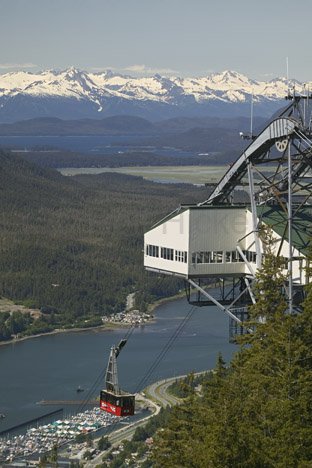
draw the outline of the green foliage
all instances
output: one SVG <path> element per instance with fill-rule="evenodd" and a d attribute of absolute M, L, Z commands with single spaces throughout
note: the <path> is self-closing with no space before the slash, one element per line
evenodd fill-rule
<path fill-rule="evenodd" d="M 93 447 L 93 439 L 91 434 L 89 433 L 86 434 L 86 438 L 87 446 L 90 447 L 88 448 Z"/>
<path fill-rule="evenodd" d="M 51 464 L 53 466 L 57 467 L 58 465 L 58 445 L 56 444 L 54 444 L 52 449 L 49 454 L 48 459 L 48 460 Z"/>
<path fill-rule="evenodd" d="M 75 442 L 78 443 L 83 443 L 87 441 L 87 434 L 81 433 L 79 435 L 78 433 L 76 437 L 75 438 Z"/>
<path fill-rule="evenodd" d="M 141 468 L 152 468 L 153 464 L 152 464 L 151 460 L 147 459 L 146 460 L 145 459 L 141 465 L 140 464 Z"/>
<path fill-rule="evenodd" d="M 48 458 L 46 454 L 42 454 L 40 457 L 39 465 L 37 465 L 41 468 L 45 467 L 47 464 Z"/>
<path fill-rule="evenodd" d="M 88 450 L 84 452 L 83 458 L 86 460 L 91 460 L 92 458 L 92 453 Z"/>
<path fill-rule="evenodd" d="M 186 398 L 191 394 L 193 393 L 196 385 L 196 381 L 194 373 L 190 373 L 186 378 L 182 379 L 178 379 L 168 388 L 169 392 L 180 398 Z"/>
<path fill-rule="evenodd" d="M 12 314 L 8 313 L 0 313 L 0 341 L 3 341 L 11 339 L 13 335 L 21 334 L 27 330 L 31 327 L 33 323 L 33 319 L 31 318 L 29 313 L 22 313 L 19 311 L 14 311 Z"/>
<path fill-rule="evenodd" d="M 135 442 L 144 441 L 149 437 L 149 433 L 145 426 L 140 426 L 142 427 L 138 427 L 135 432 L 132 439 Z"/>
<path fill-rule="evenodd" d="M 284 314 L 286 308 L 286 304 L 284 296 L 284 286 L 286 278 L 282 272 L 284 265 L 284 258 L 275 255 L 274 250 L 274 242 L 272 229 L 263 227 L 260 230 L 260 235 L 264 249 L 263 262 L 262 260 L 263 267 L 257 274 L 257 280 L 254 292 L 257 298 L 257 303 L 253 306 L 251 306 L 249 310 L 252 322 L 257 325 L 256 329 L 260 330 L 263 320 L 267 322 L 272 318 L 274 318 L 280 314 Z"/>
<path fill-rule="evenodd" d="M 32 323 L 23 334 L 25 336 L 29 336 L 38 334 L 47 333 L 55 329 L 54 325 L 47 323 L 47 320 L 43 317 L 33 321 Z"/>
<path fill-rule="evenodd" d="M 98 441 L 98 449 L 102 451 L 106 450 L 111 447 L 111 444 L 107 436 L 102 436 Z"/>
<path fill-rule="evenodd" d="M 140 460 L 149 450 L 149 449 L 146 443 L 145 444 L 146 439 L 153 437 L 158 430 L 168 423 L 168 420 L 172 410 L 169 408 L 162 408 L 159 414 L 150 419 L 143 427 L 141 426 L 136 429 L 131 441 L 123 441 L 123 449 L 120 454 L 113 456 L 110 452 L 103 461 L 105 463 L 101 466 L 106 466 L 106 461 L 109 462 L 108 466 L 117 468 L 126 466 L 125 464 L 125 460 L 131 460 L 130 464 L 134 462 L 134 466 L 138 466 L 131 457 L 135 452 Z M 148 459 L 142 466 L 150 467 L 151 463 Z"/>
<path fill-rule="evenodd" d="M 181 379 L 176 379 L 173 383 L 168 389 L 170 393 L 182 399 L 190 396 L 195 393 L 196 387 L 206 384 L 207 380 L 209 376 L 207 372 L 196 375 L 192 372 L 185 377 L 187 378 Z M 225 364 L 220 353 L 219 359 Z"/>

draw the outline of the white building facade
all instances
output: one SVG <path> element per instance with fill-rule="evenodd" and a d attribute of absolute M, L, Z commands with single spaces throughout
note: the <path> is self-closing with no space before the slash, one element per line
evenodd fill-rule
<path fill-rule="evenodd" d="M 255 235 L 253 231 L 252 216 L 249 206 L 238 206 L 188 205 L 180 207 L 179 211 L 169 216 L 146 233 L 144 237 L 144 265 L 147 270 L 183 277 L 187 279 L 192 278 L 242 277 L 246 275 L 253 276 L 256 272 L 256 260 Z M 259 214 L 258 222 L 272 226 L 275 240 L 275 253 L 285 259 L 285 272 L 286 274 L 289 254 L 289 245 L 283 234 L 285 230 L 285 220 L 282 213 L 276 208 L 266 208 L 264 213 Z M 306 280 L 305 276 L 306 258 L 304 251 L 305 244 L 303 240 L 301 249 L 298 241 L 293 249 L 293 282 L 299 284 L 305 284 Z M 260 241 L 261 253 L 263 249 Z"/>

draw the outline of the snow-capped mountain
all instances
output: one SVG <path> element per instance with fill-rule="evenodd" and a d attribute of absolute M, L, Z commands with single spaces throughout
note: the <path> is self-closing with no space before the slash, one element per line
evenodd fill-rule
<path fill-rule="evenodd" d="M 110 71 L 95 73 L 81 71 L 73 68 L 62 71 L 49 70 L 36 73 L 22 72 L 14 72 L 0 75 L 0 122 L 10 122 L 34 117 L 51 116 L 65 119 L 82 118 L 101 118 L 116 114 L 130 114 L 155 119 L 184 115 L 200 116 L 205 115 L 248 115 L 250 106 L 250 97 L 253 93 L 255 104 L 255 112 L 259 115 L 269 115 L 282 105 L 281 101 L 287 94 L 288 86 L 285 79 L 275 79 L 267 82 L 252 80 L 245 76 L 233 71 L 226 71 L 199 78 L 164 77 L 157 75 L 150 77 L 133 77 L 117 74 Z M 295 87 L 298 91 L 302 90 L 302 85 L 298 82 Z"/>

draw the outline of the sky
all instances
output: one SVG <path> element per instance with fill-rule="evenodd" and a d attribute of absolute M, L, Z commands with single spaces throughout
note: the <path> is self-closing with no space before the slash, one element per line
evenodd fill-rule
<path fill-rule="evenodd" d="M 73 66 L 83 70 L 98 71 L 110 69 L 117 72 L 140 76 L 153 74 L 187 76 L 202 76 L 225 70 L 234 70 L 255 79 L 266 80 L 286 75 L 286 56 L 289 63 L 289 77 L 304 81 L 312 81 L 312 63 L 310 54 L 312 5 L 312 0 L 104 0 L 0 0 L 0 73 L 18 70 L 35 71 L 47 69 L 63 69 Z"/>

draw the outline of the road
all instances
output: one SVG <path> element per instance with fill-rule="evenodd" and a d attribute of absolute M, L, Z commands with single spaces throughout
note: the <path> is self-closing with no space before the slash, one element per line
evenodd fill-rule
<path fill-rule="evenodd" d="M 126 312 L 132 310 L 130 309 L 134 308 L 135 302 L 135 293 L 129 293 L 126 299 L 126 306 L 125 310 Z"/>
<path fill-rule="evenodd" d="M 168 387 L 177 380 L 183 379 L 187 376 L 185 375 L 182 376 L 169 378 L 152 384 L 145 390 L 145 394 L 149 399 L 149 401 L 153 401 L 157 404 L 163 407 L 170 406 L 170 407 L 180 403 L 180 400 L 174 396 L 168 393 Z"/>

